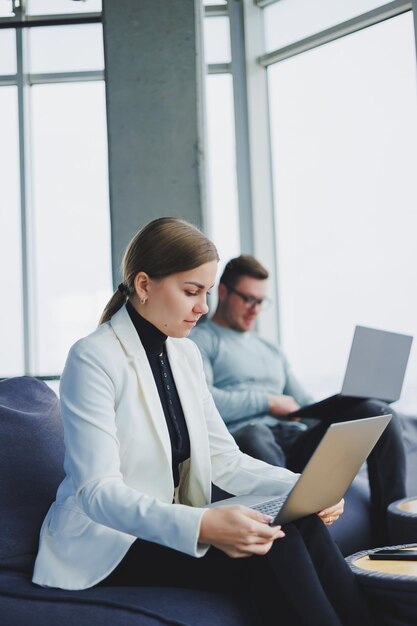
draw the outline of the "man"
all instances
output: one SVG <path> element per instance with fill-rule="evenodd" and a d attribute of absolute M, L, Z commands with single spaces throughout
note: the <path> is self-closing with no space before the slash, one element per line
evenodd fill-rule
<path fill-rule="evenodd" d="M 218 409 L 230 431 L 243 451 L 274 465 L 285 465 L 294 471 L 302 471 L 324 434 L 330 422 L 367 417 L 390 413 L 394 415 L 367 460 L 371 494 L 371 523 L 375 537 L 380 546 L 389 543 L 386 508 L 392 501 L 405 497 L 405 452 L 398 418 L 387 404 L 376 399 L 360 400 L 347 412 L 341 409 L 325 420 L 308 418 L 299 421 L 291 415 L 299 406 L 311 403 L 312 399 L 297 381 L 281 348 L 262 339 L 253 329 L 258 315 L 268 301 L 266 297 L 268 272 L 254 257 L 242 255 L 228 262 L 220 279 L 217 308 L 212 318 L 200 323 L 190 335 L 201 350 L 207 381 Z"/>

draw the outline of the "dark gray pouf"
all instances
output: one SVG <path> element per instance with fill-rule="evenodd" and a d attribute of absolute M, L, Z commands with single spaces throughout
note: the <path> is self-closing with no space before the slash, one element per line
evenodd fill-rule
<path fill-rule="evenodd" d="M 417 561 L 372 561 L 367 557 L 374 550 L 366 550 L 347 556 L 346 560 L 371 603 L 374 608 L 377 626 L 415 626 L 417 622 Z M 385 548 L 417 548 L 417 544 L 400 544 L 391 546 Z M 380 571 L 384 568 L 391 571 Z"/>
<path fill-rule="evenodd" d="M 417 496 L 401 499 L 390 504 L 388 508 L 388 523 L 391 540 L 395 543 L 411 543 L 417 541 Z"/>

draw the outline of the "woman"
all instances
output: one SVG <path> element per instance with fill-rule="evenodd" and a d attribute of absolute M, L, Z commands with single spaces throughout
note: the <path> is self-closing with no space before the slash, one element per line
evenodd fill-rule
<path fill-rule="evenodd" d="M 218 257 L 215 247 L 198 229 L 177 218 L 160 218 L 145 226 L 129 244 L 123 262 L 123 281 L 109 302 L 96 331 L 72 346 L 61 380 L 60 394 L 66 446 L 65 477 L 43 524 L 33 579 L 39 585 L 78 590 L 96 585 L 171 585 L 196 588 L 249 591 L 261 625 L 273 611 L 281 623 L 329 625 L 366 623 L 366 610 L 353 576 L 324 526 L 342 514 L 343 502 L 284 528 L 269 526 L 270 518 L 240 505 L 205 509 L 211 498 L 211 481 L 229 493 L 285 494 L 299 476 L 283 468 L 273 467 L 242 454 L 219 416 L 205 382 L 200 355 L 194 343 L 185 339 L 200 317 L 208 311 L 206 296 L 216 277 Z"/>

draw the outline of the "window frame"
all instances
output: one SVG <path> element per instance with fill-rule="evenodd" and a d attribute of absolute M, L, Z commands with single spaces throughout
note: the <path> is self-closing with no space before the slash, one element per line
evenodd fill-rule
<path fill-rule="evenodd" d="M 105 81 L 105 70 L 89 71 L 30 73 L 26 62 L 27 36 L 27 29 L 37 27 L 102 23 L 102 13 L 80 13 L 30 16 L 25 13 L 25 3 L 12 1 L 14 16 L 0 18 L 0 29 L 14 29 L 16 34 L 16 47 L 17 69 L 15 74 L 0 75 L 0 87 L 13 85 L 17 87 L 18 114 L 20 217 L 21 229 L 22 271 L 21 281 L 23 310 L 23 354 L 24 372 L 28 375 L 36 375 L 38 371 L 37 355 L 38 349 L 36 314 L 35 260 L 33 234 L 33 213 L 31 204 L 30 128 L 30 101 L 28 91 L 32 85 L 51 83 L 67 83 L 85 81 Z M 42 380 L 59 380 L 58 373 L 48 376 L 42 376 Z"/>
<path fill-rule="evenodd" d="M 250 163 L 251 209 L 251 222 L 253 226 L 253 254 L 263 262 L 270 269 L 271 295 L 275 304 L 274 311 L 269 311 L 259 319 L 258 329 L 261 335 L 274 342 L 281 341 L 278 287 L 278 257 L 275 221 L 275 204 L 273 194 L 270 123 L 267 70 L 269 66 L 306 51 L 396 16 L 407 11 L 413 11 L 414 29 L 417 51 L 417 0 L 395 0 L 382 6 L 286 46 L 266 53 L 263 26 L 263 9 L 280 0 L 242 0 L 244 13 L 243 25 L 244 29 L 249 143 L 247 157 Z M 235 0 L 228 0 L 228 4 L 236 4 Z"/>

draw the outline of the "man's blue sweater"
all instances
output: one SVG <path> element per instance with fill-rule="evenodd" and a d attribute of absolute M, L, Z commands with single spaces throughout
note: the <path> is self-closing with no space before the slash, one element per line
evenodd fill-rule
<path fill-rule="evenodd" d="M 277 418 L 268 414 L 268 395 L 292 395 L 301 406 L 313 400 L 302 388 L 296 379 L 282 350 L 263 339 L 253 331 L 241 332 L 223 327 L 207 319 L 192 330 L 190 337 L 200 349 L 207 381 L 217 407 L 230 432 L 253 421 L 261 421 L 270 425 L 277 424 Z"/>

